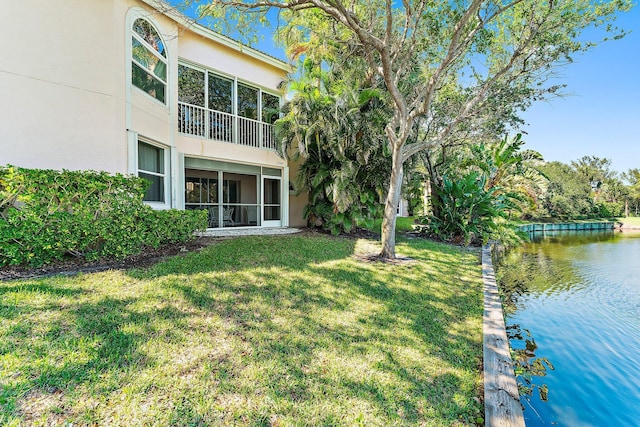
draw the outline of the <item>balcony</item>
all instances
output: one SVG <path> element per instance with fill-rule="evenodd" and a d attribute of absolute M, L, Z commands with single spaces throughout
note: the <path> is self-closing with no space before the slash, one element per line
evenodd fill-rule
<path fill-rule="evenodd" d="M 195 136 L 215 141 L 224 142 L 257 148 L 276 150 L 275 127 L 271 124 L 227 113 L 189 104 L 182 102 L 178 102 L 178 133 Z"/>

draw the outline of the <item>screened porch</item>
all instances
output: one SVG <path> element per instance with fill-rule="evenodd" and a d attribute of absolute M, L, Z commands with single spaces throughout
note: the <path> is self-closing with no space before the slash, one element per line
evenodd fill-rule
<path fill-rule="evenodd" d="M 257 148 L 276 149 L 274 122 L 279 118 L 280 97 L 229 77 L 219 75 L 208 70 L 180 63 L 178 77 L 178 131 L 183 134 L 195 136 L 217 141 L 238 144 Z"/>
<path fill-rule="evenodd" d="M 185 158 L 185 209 L 202 209 L 208 211 L 208 228 L 215 228 L 273 226 L 280 226 L 282 214 L 282 185 L 281 170 L 256 166 L 242 165 L 198 159 Z"/>

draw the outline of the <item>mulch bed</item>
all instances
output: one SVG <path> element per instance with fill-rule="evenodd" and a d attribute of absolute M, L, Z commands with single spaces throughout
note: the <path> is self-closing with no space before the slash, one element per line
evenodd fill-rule
<path fill-rule="evenodd" d="M 134 268 L 146 268 L 168 257 L 185 254 L 193 251 L 197 251 L 232 237 L 199 237 L 192 241 L 184 243 L 164 246 L 156 249 L 152 248 L 147 248 L 139 254 L 122 259 L 103 259 L 91 262 L 70 256 L 67 258 L 38 267 L 20 266 L 10 266 L 0 267 L 0 281 L 35 278 L 57 275 L 69 275 L 110 270 L 124 270 Z M 337 238 L 345 238 L 352 239 L 363 238 L 379 240 L 380 234 L 364 229 L 358 228 L 349 233 L 338 236 L 333 236 L 324 230 L 313 228 L 303 228 L 299 235 L 315 235 L 322 234 Z M 380 261 L 373 255 L 365 261 L 371 262 Z"/>
<path fill-rule="evenodd" d="M 156 249 L 148 248 L 139 254 L 122 259 L 103 259 L 92 262 L 88 262 L 80 258 L 71 257 L 38 267 L 18 266 L 10 266 L 0 267 L 0 281 L 50 276 L 60 274 L 71 275 L 83 272 L 93 272 L 117 269 L 146 268 L 168 257 L 199 250 L 223 240 L 221 238 L 207 237 L 200 237 L 189 242 L 164 246 Z"/>

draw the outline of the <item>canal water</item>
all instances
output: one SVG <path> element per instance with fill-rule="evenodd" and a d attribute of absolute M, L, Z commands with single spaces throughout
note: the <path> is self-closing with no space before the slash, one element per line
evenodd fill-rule
<path fill-rule="evenodd" d="M 640 232 L 605 231 L 599 232 L 548 233 L 536 236 L 524 248 L 505 254 L 497 264 L 497 277 L 505 299 L 506 322 L 512 348 L 516 353 L 518 378 L 527 426 L 640 426 Z"/>

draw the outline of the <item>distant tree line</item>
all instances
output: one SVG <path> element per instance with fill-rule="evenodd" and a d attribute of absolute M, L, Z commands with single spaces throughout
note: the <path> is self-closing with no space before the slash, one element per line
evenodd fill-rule
<path fill-rule="evenodd" d="M 611 160 L 594 156 L 585 156 L 568 164 L 555 161 L 546 163 L 540 154 L 531 150 L 523 150 L 524 141 L 519 135 L 477 144 L 456 144 L 426 153 L 414 161 L 404 182 L 404 196 L 409 202 L 409 213 L 418 217 L 423 232 L 433 237 L 460 243 L 480 243 L 489 239 L 517 240 L 511 224 L 515 221 L 545 221 L 615 218 L 640 214 L 640 169 L 631 169 L 623 174 L 613 170 Z"/>
<path fill-rule="evenodd" d="M 627 216 L 631 214 L 638 215 L 638 206 L 640 202 L 640 186 L 638 180 L 640 176 L 640 170 L 633 169 L 621 174 L 611 169 L 611 160 L 594 156 L 585 156 L 580 159 L 572 162 L 568 165 L 560 162 L 549 162 L 540 166 L 540 171 L 545 174 L 549 182 L 546 191 L 540 194 L 540 207 L 538 211 L 528 213 L 528 217 L 550 217 L 571 219 L 613 217 Z"/>

